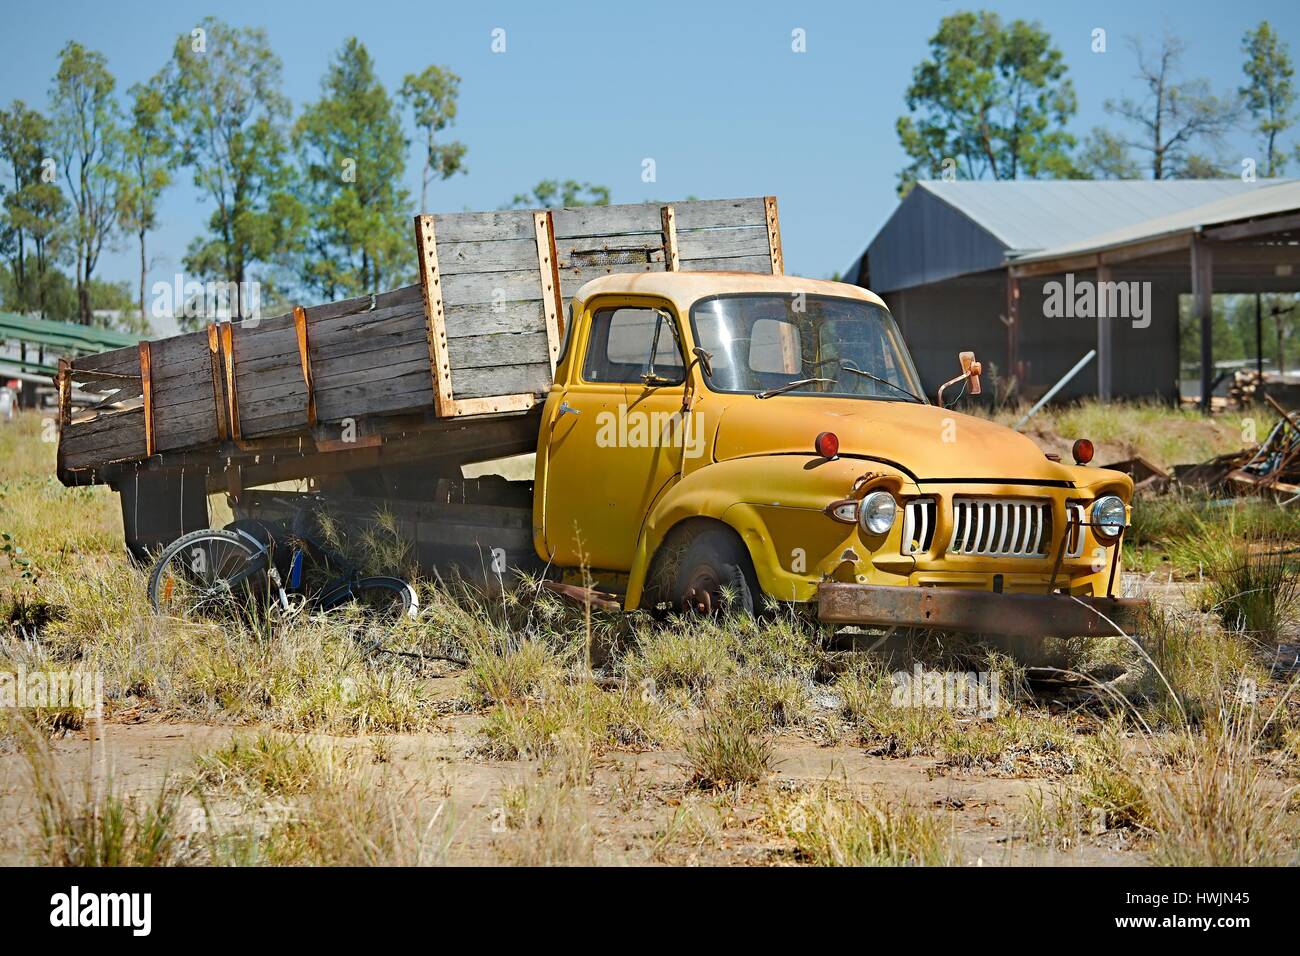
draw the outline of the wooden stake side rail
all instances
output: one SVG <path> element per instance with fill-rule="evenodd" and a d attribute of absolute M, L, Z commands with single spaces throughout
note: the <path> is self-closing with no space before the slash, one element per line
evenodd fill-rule
<path fill-rule="evenodd" d="M 516 415 L 533 409 L 549 390 L 564 340 L 568 302 L 582 284 L 598 276 L 630 272 L 722 270 L 781 273 L 783 266 L 775 198 L 746 199 L 416 216 L 413 224 L 420 284 L 315 306 L 296 305 L 283 315 L 209 324 L 202 330 L 61 363 L 59 476 L 66 483 L 97 483 L 124 467 L 165 468 L 185 462 L 241 461 L 267 447 L 296 449 L 299 455 L 356 452 L 357 435 L 388 435 L 383 418 L 416 416 L 424 429 L 433 421 Z M 94 406 L 76 412 L 71 405 L 73 388 L 104 395 Z"/>

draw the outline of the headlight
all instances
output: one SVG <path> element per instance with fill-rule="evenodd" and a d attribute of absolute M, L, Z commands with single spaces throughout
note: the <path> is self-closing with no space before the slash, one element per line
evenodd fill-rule
<path fill-rule="evenodd" d="M 1098 499 L 1092 506 L 1091 517 L 1094 533 L 1100 537 L 1111 538 L 1118 537 L 1126 526 L 1126 510 L 1124 502 L 1118 496 L 1109 495 Z"/>
<path fill-rule="evenodd" d="M 885 534 L 893 525 L 896 514 L 896 503 L 893 495 L 885 491 L 876 491 L 865 496 L 859 506 L 858 519 L 862 530 L 868 534 L 877 535 Z"/>

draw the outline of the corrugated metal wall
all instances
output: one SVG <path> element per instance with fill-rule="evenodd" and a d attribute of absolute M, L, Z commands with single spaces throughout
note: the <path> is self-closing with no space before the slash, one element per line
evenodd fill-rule
<path fill-rule="evenodd" d="M 915 188 L 903 201 L 872 242 L 867 251 L 865 275 L 849 276 L 848 281 L 855 279 L 880 294 L 940 281 L 956 276 L 1001 267 L 1006 246 L 970 219 L 922 188 Z"/>

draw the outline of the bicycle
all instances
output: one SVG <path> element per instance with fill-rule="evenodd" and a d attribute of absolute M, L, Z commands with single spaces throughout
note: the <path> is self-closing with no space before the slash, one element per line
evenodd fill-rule
<path fill-rule="evenodd" d="M 253 519 L 238 520 L 221 529 L 203 529 L 185 535 L 168 545 L 160 554 L 148 581 L 149 600 L 155 613 L 179 617 L 206 617 L 253 612 L 260 607 L 273 606 L 288 617 L 310 609 L 329 612 L 350 604 L 360 605 L 367 622 L 395 623 L 403 617 L 415 618 L 419 607 L 416 591 L 403 579 L 386 576 L 362 576 L 357 567 L 306 531 L 310 513 L 305 509 L 296 513 L 291 526 Z M 311 591 L 307 584 L 307 559 L 320 566 L 339 569 L 324 585 Z"/>

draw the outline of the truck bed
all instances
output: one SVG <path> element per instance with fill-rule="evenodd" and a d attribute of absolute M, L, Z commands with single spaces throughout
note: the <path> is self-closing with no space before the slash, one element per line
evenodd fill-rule
<path fill-rule="evenodd" d="M 200 330 L 60 363 L 58 475 L 65 484 L 107 483 L 115 486 L 146 473 L 199 475 L 209 492 L 425 458 L 476 461 L 532 450 L 537 436 L 537 406 L 548 390 L 564 336 L 568 301 L 583 282 L 612 273 L 682 270 L 782 272 L 779 225 L 774 197 L 421 216 L 414 221 L 419 284 L 375 295 L 309 306 L 243 323 L 212 323 Z M 73 388 L 103 396 L 90 408 L 73 409 Z"/>

